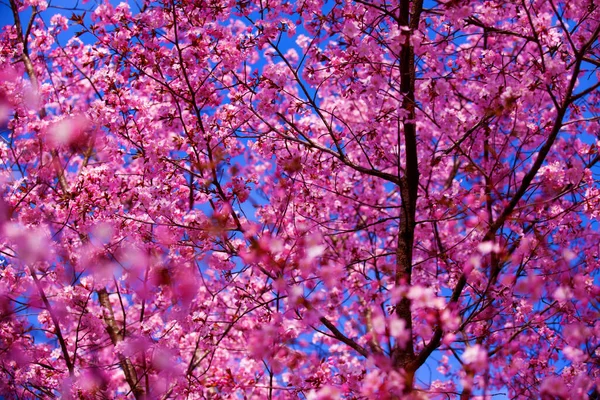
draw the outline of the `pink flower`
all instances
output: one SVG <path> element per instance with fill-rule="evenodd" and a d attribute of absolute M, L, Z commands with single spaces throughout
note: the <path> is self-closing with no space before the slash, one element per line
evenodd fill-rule
<path fill-rule="evenodd" d="M 313 390 L 306 396 L 307 400 L 337 400 L 342 398 L 342 392 L 338 388 L 331 386 L 327 385 L 317 391 Z"/>
<path fill-rule="evenodd" d="M 482 371 L 486 369 L 488 365 L 488 355 L 487 350 L 478 344 L 474 345 L 466 348 L 461 357 L 461 358 L 465 364 L 477 371 Z"/>
<path fill-rule="evenodd" d="M 564 286 L 560 286 L 554 291 L 553 296 L 554 299 L 561 304 L 564 304 L 572 298 L 572 292 L 570 288 Z"/>
<path fill-rule="evenodd" d="M 545 378 L 542 382 L 540 389 L 542 394 L 545 394 L 551 396 L 556 396 L 560 398 L 569 398 L 569 390 L 562 379 L 558 376 L 550 376 Z"/>
<path fill-rule="evenodd" d="M 23 4 L 26 6 L 37 7 L 39 11 L 47 10 L 48 4 L 46 0 L 25 0 Z"/>
<path fill-rule="evenodd" d="M 70 117 L 61 120 L 53 124 L 49 130 L 48 135 L 50 143 L 53 147 L 59 147 L 67 145 L 83 146 L 86 138 L 85 132 L 89 125 L 89 122 L 86 117 L 80 115 L 76 116 Z"/>

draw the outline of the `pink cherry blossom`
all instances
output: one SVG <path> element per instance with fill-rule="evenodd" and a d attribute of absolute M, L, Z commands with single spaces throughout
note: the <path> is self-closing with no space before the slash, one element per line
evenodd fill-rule
<path fill-rule="evenodd" d="M 477 370 L 482 370 L 486 368 L 488 363 L 488 357 L 487 352 L 481 345 L 477 344 L 467 348 L 463 353 L 461 358 L 465 364 Z"/>
<path fill-rule="evenodd" d="M 599 269 L 599 217 L 600 10 L 588 0 L 487 1 L 222 0 L 200 1 L 82 1 L 77 6 L 41 0 L 8 0 L 1 8 L 12 22 L 0 31 L 0 395 L 8 399 L 60 398 L 189 399 L 402 399 L 447 398 L 582 399 L 598 397 L 600 377 Z"/>

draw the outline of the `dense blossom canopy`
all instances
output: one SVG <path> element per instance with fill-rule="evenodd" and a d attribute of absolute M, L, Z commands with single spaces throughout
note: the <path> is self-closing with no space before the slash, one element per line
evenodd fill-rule
<path fill-rule="evenodd" d="M 266 399 L 400 399 L 451 398 L 572 399 L 597 398 L 600 381 L 600 152 L 600 11 L 595 0 L 296 0 L 242 0 L 82 1 L 69 10 L 54 0 L 8 0 L 0 11 L 15 18 L 0 34 L 0 392 L 5 398 Z"/>

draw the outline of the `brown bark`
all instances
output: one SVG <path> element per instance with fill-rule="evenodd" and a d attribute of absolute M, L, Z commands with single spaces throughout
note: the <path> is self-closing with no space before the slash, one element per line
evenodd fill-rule
<path fill-rule="evenodd" d="M 109 297 L 108 291 L 104 288 L 97 291 L 100 305 L 102 306 L 104 320 L 106 324 L 106 329 L 114 346 L 123 341 L 123 336 L 116 322 L 113 309 Z M 120 354 L 118 356 L 120 364 L 125 376 L 125 378 L 130 387 L 131 391 L 136 399 L 144 399 L 144 391 L 140 386 L 137 377 L 135 369 L 130 359 Z"/>
<path fill-rule="evenodd" d="M 29 54 L 27 35 L 23 35 L 23 29 L 20 18 L 17 4 L 16 4 L 15 0 L 10 0 L 11 7 L 19 42 L 23 45 L 23 50 L 21 55 L 21 59 L 24 64 L 26 72 L 31 82 L 34 91 L 37 93 L 39 89 L 39 81 Z M 69 196 L 68 185 L 58 155 L 58 153 L 55 149 L 51 151 L 53 165 L 55 168 L 59 184 L 64 195 L 68 197 Z M 42 106 L 38 112 L 39 118 L 43 120 L 46 116 L 46 111 Z M 28 25 L 27 32 L 29 32 L 34 19 L 37 14 L 34 12 Z"/>
<path fill-rule="evenodd" d="M 395 281 L 398 285 L 411 285 L 416 206 L 418 194 L 419 175 L 417 145 L 415 94 L 415 63 L 414 50 L 410 40 L 411 35 L 418 27 L 422 4 L 421 0 L 412 2 L 413 9 L 411 13 L 411 2 L 407 0 L 400 1 L 399 15 L 397 22 L 404 36 L 400 57 L 400 88 L 403 99 L 401 110 L 405 116 L 398 122 L 398 140 L 403 139 L 405 146 L 405 170 L 400 182 L 400 191 L 402 202 L 402 206 L 400 210 L 400 223 L 398 239 L 396 272 Z M 415 357 L 412 335 L 405 347 L 396 346 L 393 350 L 392 355 L 393 366 L 404 370 L 405 376 L 405 392 L 412 390 L 416 368 L 412 368 Z M 405 321 L 407 329 L 412 333 L 412 324 L 411 303 L 409 299 L 404 298 L 396 304 L 396 313 L 399 318 Z"/>

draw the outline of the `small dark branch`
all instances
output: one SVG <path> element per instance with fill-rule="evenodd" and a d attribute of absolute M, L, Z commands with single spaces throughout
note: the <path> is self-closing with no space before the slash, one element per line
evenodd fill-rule
<path fill-rule="evenodd" d="M 60 346 L 70 376 L 73 377 L 74 375 L 74 367 L 70 358 L 66 344 L 58 320 L 38 278 L 36 273 L 32 266 L 28 266 L 29 270 L 32 277 L 35 283 L 36 287 L 44 305 L 50 316 L 54 325 L 54 332 L 56 336 Z"/>
<path fill-rule="evenodd" d="M 17 5 L 15 0 L 10 0 L 10 3 L 17 32 L 19 42 L 23 45 L 23 50 L 21 55 L 21 59 L 24 64 L 26 72 L 31 82 L 34 92 L 39 93 L 39 82 L 33 64 L 29 55 L 27 37 L 23 35 L 22 27 Z M 61 189 L 66 196 L 69 196 L 68 186 L 58 154 L 56 150 L 51 151 L 53 162 Z M 47 116 L 46 111 L 42 106 L 38 112 L 39 118 L 43 119 Z"/>
<path fill-rule="evenodd" d="M 578 57 L 574 64 L 574 70 L 562 104 L 557 110 L 557 114 L 551 131 L 546 141 L 541 148 L 534 163 L 529 171 L 524 177 L 519 187 L 508 204 L 497 219 L 493 222 L 484 236 L 484 241 L 488 241 L 495 237 L 496 232 L 506 221 L 512 213 L 518 203 L 530 187 L 537 173 L 543 164 L 555 141 L 563 125 L 563 120 L 567 112 L 569 106 L 573 101 L 573 92 L 580 70 L 583 59 L 583 54 L 579 53 Z M 434 332 L 433 338 L 425 347 L 418 356 L 414 363 L 414 367 L 418 368 L 423 365 L 431 353 L 438 348 L 441 342 L 442 331 L 439 326 Z M 457 303 L 467 283 L 466 275 L 462 273 L 452 293 L 450 300 L 451 305 Z M 493 265 L 490 277 L 490 283 L 495 282 L 500 272 L 500 266 L 498 262 L 495 267 Z"/>
<path fill-rule="evenodd" d="M 474 371 L 469 368 L 466 368 L 467 382 L 469 383 L 464 386 L 460 396 L 460 400 L 468 400 L 471 398 L 472 394 L 472 389 L 470 385 L 469 385 L 473 379 L 474 377 Z"/>
<path fill-rule="evenodd" d="M 466 24 L 476 26 L 481 28 L 485 31 L 502 35 L 514 36 L 529 41 L 535 42 L 536 39 L 532 36 L 525 35 L 510 31 L 486 25 L 480 20 L 476 16 L 471 16 L 465 20 Z"/>
<path fill-rule="evenodd" d="M 541 148 L 534 163 L 531 168 L 525 176 L 516 192 L 502 213 L 490 227 L 483 239 L 488 241 L 504 223 L 511 214 L 518 203 L 529 188 L 551 149 L 563 125 L 563 120 L 567 112 L 569 106 L 573 100 L 572 94 L 579 75 L 582 60 L 580 56 L 575 64 L 572 76 L 567 89 L 563 103 L 557 110 L 557 114 L 551 131 L 548 136 L 548 138 Z"/>
<path fill-rule="evenodd" d="M 533 33 L 533 40 L 537 46 L 540 54 L 541 61 L 542 67 L 542 71 L 545 72 L 546 71 L 546 67 L 544 53 L 541 42 L 540 42 L 538 34 L 529 9 L 528 10 L 527 5 L 524 0 L 522 0 L 521 4 L 527 16 L 531 29 Z"/>
<path fill-rule="evenodd" d="M 97 291 L 99 302 L 103 310 L 103 315 L 106 325 L 106 329 L 112 342 L 115 346 L 123 340 L 123 337 L 117 324 L 107 290 L 104 288 Z M 131 391 L 136 399 L 144 399 L 144 391 L 138 384 L 135 368 L 129 359 L 120 354 L 119 353 L 118 357 L 127 382 L 130 387 Z"/>
<path fill-rule="evenodd" d="M 331 332 L 335 338 L 344 343 L 356 351 L 363 356 L 366 357 L 368 356 L 368 352 L 354 341 L 346 336 L 334 325 L 325 317 L 320 317 L 319 321 L 328 328 Z"/>
<path fill-rule="evenodd" d="M 410 12 L 411 1 L 406 0 L 400 1 L 398 24 L 404 36 L 399 62 L 400 74 L 400 90 L 403 96 L 401 107 L 405 118 L 398 125 L 398 140 L 403 137 L 405 146 L 405 175 L 400 186 L 400 193 L 402 201 L 402 206 L 400 210 L 400 224 L 398 237 L 395 281 L 396 285 L 410 285 L 412 277 L 412 262 L 417 198 L 418 194 L 419 176 L 417 145 L 415 93 L 415 61 L 414 50 L 411 44 L 411 35 L 418 27 L 422 6 L 422 1 L 412 2 L 414 13 Z M 415 370 L 411 368 L 415 356 L 411 332 L 409 340 L 405 347 L 395 346 L 392 352 L 392 361 L 394 366 L 405 369 L 405 392 L 411 392 L 413 384 Z M 403 298 L 396 304 L 395 311 L 398 317 L 404 320 L 408 331 L 412 332 L 412 322 L 411 303 L 409 299 Z"/>
<path fill-rule="evenodd" d="M 584 90 L 579 93 L 575 94 L 571 97 L 571 103 L 572 103 L 586 96 L 591 93 L 597 91 L 599 87 L 600 89 L 600 82 L 597 82 L 597 83 Z"/>
<path fill-rule="evenodd" d="M 583 61 L 584 61 L 593 65 L 597 67 L 600 67 L 600 60 L 595 60 L 589 57 L 583 57 Z"/>
<path fill-rule="evenodd" d="M 126 319 L 126 315 L 125 306 L 123 302 L 121 294 L 119 289 L 117 280 L 113 276 L 113 281 L 114 281 L 117 292 L 122 313 L 123 317 L 123 321 L 122 336 L 124 337 L 127 335 L 126 330 L 127 323 Z"/>

